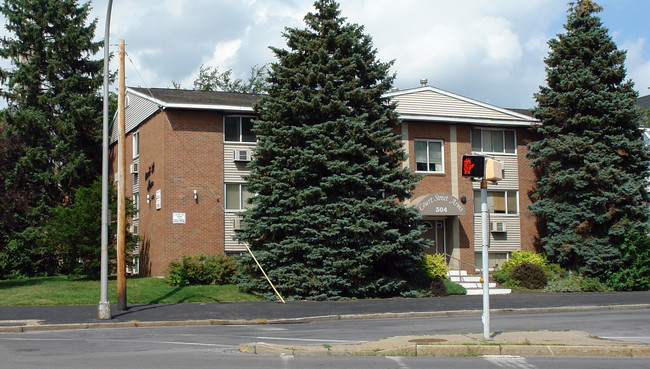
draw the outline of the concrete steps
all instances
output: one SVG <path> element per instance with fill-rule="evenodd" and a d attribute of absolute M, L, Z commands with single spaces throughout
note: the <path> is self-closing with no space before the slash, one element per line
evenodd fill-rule
<path fill-rule="evenodd" d="M 483 283 L 481 283 L 481 276 L 468 276 L 467 271 L 463 270 L 450 270 L 448 273 L 451 281 L 460 285 L 464 287 L 467 291 L 467 295 L 483 295 Z M 496 283 L 488 283 L 489 291 L 490 295 L 508 294 L 512 293 L 510 289 L 496 288 Z"/>

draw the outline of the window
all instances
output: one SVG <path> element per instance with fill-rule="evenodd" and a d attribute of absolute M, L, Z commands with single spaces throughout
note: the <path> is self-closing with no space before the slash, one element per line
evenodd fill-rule
<path fill-rule="evenodd" d="M 252 198 L 254 196 L 248 190 L 248 184 L 225 184 L 226 200 L 226 210 L 235 211 L 239 211 L 244 210 L 251 207 L 252 205 L 248 203 L 248 199 Z"/>
<path fill-rule="evenodd" d="M 135 158 L 139 157 L 139 131 L 135 131 L 132 136 L 133 144 L 133 158 Z"/>
<path fill-rule="evenodd" d="M 444 173 L 443 154 L 444 143 L 440 140 L 414 140 L 415 154 L 415 164 L 417 172 Z"/>
<path fill-rule="evenodd" d="M 515 131 L 510 130 L 472 129 L 472 151 L 475 152 L 511 153 L 515 153 L 516 148 Z"/>
<path fill-rule="evenodd" d="M 133 210 L 134 208 L 133 220 L 135 220 L 139 219 L 139 207 L 140 209 L 139 202 L 139 193 L 137 193 L 133 195 Z"/>
<path fill-rule="evenodd" d="M 496 214 L 518 214 L 517 197 L 517 190 L 501 191 L 492 191 L 488 190 L 487 194 L 488 212 Z M 480 190 L 474 190 L 474 214 L 481 214 L 481 197 Z"/>
<path fill-rule="evenodd" d="M 250 142 L 254 143 L 256 141 L 256 137 L 253 131 L 252 117 L 227 116 L 224 120 L 224 139 L 228 142 Z"/>

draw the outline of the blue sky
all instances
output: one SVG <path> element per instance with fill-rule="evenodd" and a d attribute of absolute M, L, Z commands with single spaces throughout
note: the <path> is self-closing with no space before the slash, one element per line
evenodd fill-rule
<path fill-rule="evenodd" d="M 403 89 L 417 87 L 421 78 L 426 78 L 432 86 L 502 107 L 527 108 L 534 106 L 533 95 L 544 82 L 545 75 L 543 60 L 547 53 L 547 41 L 562 31 L 566 19 L 567 1 L 553 0 L 340 0 L 342 14 L 351 22 L 364 25 L 366 33 L 372 37 L 380 59 L 384 61 L 395 60 L 393 71 L 397 73 L 396 87 Z M 313 9 L 313 0 L 114 0 L 111 25 L 111 44 L 116 44 L 118 39 L 125 39 L 127 55 L 127 86 L 171 87 L 174 80 L 190 89 L 201 65 L 217 67 L 223 71 L 231 68 L 237 77 L 245 78 L 251 66 L 273 62 L 274 58 L 267 46 L 285 47 L 281 34 L 284 27 L 300 27 L 305 14 Z M 596 0 L 604 9 L 600 16 L 619 48 L 628 50 L 627 71 L 642 96 L 650 93 L 650 0 Z M 92 0 L 92 16 L 98 19 L 97 39 L 103 38 L 107 0 Z"/>

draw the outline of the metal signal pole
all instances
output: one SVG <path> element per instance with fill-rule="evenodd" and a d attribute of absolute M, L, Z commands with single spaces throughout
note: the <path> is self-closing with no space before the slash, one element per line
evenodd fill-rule
<path fill-rule="evenodd" d="M 482 318 L 484 331 L 483 329 L 484 340 L 490 340 L 490 316 L 489 293 L 488 247 L 489 243 L 488 205 L 487 202 L 487 181 L 484 177 L 481 182 L 480 190 L 481 194 L 481 215 L 482 229 L 481 233 L 482 235 L 482 268 L 483 290 L 483 314 Z"/>
<path fill-rule="evenodd" d="M 126 289 L 126 265 L 125 260 L 126 256 L 125 252 L 126 234 L 126 190 L 125 186 L 126 172 L 125 125 L 125 73 L 124 69 L 125 65 L 125 45 L 124 40 L 119 40 L 118 44 L 119 50 L 119 66 L 118 109 L 118 131 L 119 135 L 118 142 L 118 183 L 117 204 L 118 204 L 117 217 L 117 306 L 118 310 L 126 310 L 127 306 Z"/>
<path fill-rule="evenodd" d="M 111 315 L 110 304 L 108 300 L 108 237 L 109 229 L 108 225 L 109 221 L 108 190 L 108 184 L 109 180 L 108 175 L 109 157 L 108 148 L 109 142 L 108 121 L 109 99 L 108 83 L 109 77 L 109 37 L 112 0 L 109 0 L 108 4 L 105 29 L 104 46 L 104 68 L 103 83 L 104 87 L 103 106 L 103 139 L 102 162 L 102 185 L 101 238 L 101 260 L 100 283 L 100 301 L 98 307 L 98 319 L 103 320 L 107 320 L 111 319 Z"/>

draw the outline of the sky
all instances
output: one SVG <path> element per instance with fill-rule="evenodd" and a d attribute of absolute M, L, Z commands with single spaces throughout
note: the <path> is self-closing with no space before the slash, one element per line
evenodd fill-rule
<path fill-rule="evenodd" d="M 563 31 L 568 3 L 561 0 L 339 0 L 341 12 L 348 22 L 364 25 L 366 34 L 371 36 L 379 59 L 384 62 L 395 60 L 391 71 L 396 73 L 395 87 L 402 89 L 418 87 L 421 79 L 427 79 L 430 86 L 505 108 L 532 108 L 535 104 L 533 96 L 545 82 L 544 59 L 548 52 L 547 41 Z M 172 88 L 172 80 L 180 83 L 183 88 L 191 88 L 201 65 L 215 67 L 222 71 L 231 69 L 236 77 L 246 79 L 252 66 L 276 62 L 269 46 L 287 48 L 282 33 L 285 27 L 304 28 L 303 17 L 313 9 L 313 0 L 113 0 L 110 34 L 111 51 L 116 51 L 119 38 L 126 41 L 126 86 Z M 633 81 L 641 97 L 650 93 L 650 0 L 595 0 L 605 9 L 599 15 L 619 48 L 627 50 L 627 77 Z M 97 40 L 103 39 L 108 0 L 92 0 L 91 18 L 97 18 Z M 115 58 L 111 63 L 111 70 L 118 69 Z"/>

